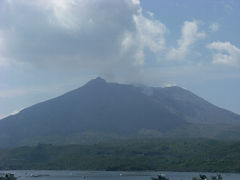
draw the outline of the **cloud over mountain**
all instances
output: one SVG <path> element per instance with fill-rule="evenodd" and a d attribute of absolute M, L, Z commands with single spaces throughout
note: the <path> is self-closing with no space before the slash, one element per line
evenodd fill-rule
<path fill-rule="evenodd" d="M 101 76 L 110 81 L 129 83 L 140 83 L 154 86 L 175 83 L 190 89 L 193 87 L 197 89 L 204 87 L 192 86 L 192 82 L 206 83 L 212 77 L 211 73 L 215 72 L 223 77 L 231 75 L 238 82 L 237 76 L 239 67 L 238 58 L 239 41 L 237 36 L 238 30 L 237 18 L 239 17 L 239 5 L 237 1 L 233 3 L 231 12 L 226 12 L 224 3 L 191 2 L 179 4 L 173 1 L 169 1 L 127 0 L 36 0 L 32 1 L 20 0 L 0 0 L 0 110 L 0 114 L 9 114 L 16 109 L 21 109 L 36 102 L 35 96 L 39 100 L 50 98 L 65 91 L 55 87 L 62 87 L 66 90 L 76 87 L 85 82 L 90 78 Z M 216 52 L 212 61 L 210 52 L 205 45 L 217 42 L 230 42 L 224 50 L 220 50 L 215 47 L 210 49 Z M 224 63 L 232 66 L 217 66 Z M 193 11 L 185 11 L 186 8 Z M 225 101 L 221 104 L 225 105 Z M 225 68 L 224 70 L 218 68 Z"/>
<path fill-rule="evenodd" d="M 237 47 L 233 45 L 229 42 L 224 42 L 216 41 L 218 42 L 213 42 L 207 45 L 207 48 L 215 50 L 215 52 L 213 56 L 213 63 L 216 64 L 223 64 L 235 66 L 240 66 L 240 48 Z"/>
<path fill-rule="evenodd" d="M 4 50 L 0 51 L 1 57 L 1 64 L 4 63 L 3 59 L 11 59 L 33 65 L 50 66 L 56 66 L 65 68 L 68 67 L 88 68 L 103 71 L 110 69 L 124 68 L 127 66 L 144 65 L 144 48 L 148 48 L 150 51 L 157 52 L 161 51 L 164 47 L 164 33 L 167 31 L 165 25 L 158 21 L 147 18 L 142 13 L 139 1 L 122 1 L 94 0 L 90 1 L 72 0 L 68 1 L 64 0 L 54 0 L 44 1 L 40 0 L 32 1 L 9 1 L 5 0 L 1 3 L 4 7 L 1 16 L 3 20 L 0 24 L 0 28 L 1 32 L 0 36 L 1 43 L 5 46 Z"/>
<path fill-rule="evenodd" d="M 178 47 L 176 48 L 171 48 L 168 53 L 167 55 L 167 59 L 171 59 L 176 60 L 187 58 L 186 57 L 190 52 L 192 47 L 196 41 L 201 39 L 205 38 L 205 33 L 203 32 L 199 32 L 198 27 L 198 23 L 195 21 L 185 21 L 181 31 L 181 38 L 177 41 L 178 45 Z"/>

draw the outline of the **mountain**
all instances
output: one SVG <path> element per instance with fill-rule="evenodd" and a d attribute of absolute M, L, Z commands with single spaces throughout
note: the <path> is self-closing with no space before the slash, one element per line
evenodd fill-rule
<path fill-rule="evenodd" d="M 112 139 L 130 137 L 194 137 L 221 138 L 235 138 L 240 137 L 237 129 L 240 125 L 240 116 L 229 111 L 217 107 L 203 99 L 184 89 L 179 87 L 172 87 L 162 88 L 138 86 L 129 85 L 114 83 L 109 83 L 101 78 L 96 78 L 83 86 L 60 96 L 27 108 L 17 114 L 5 118 L 0 121 L 0 146 L 13 146 L 29 144 L 44 143 L 61 143 L 65 144 L 89 142 L 95 139 L 99 141 L 106 139 Z"/>

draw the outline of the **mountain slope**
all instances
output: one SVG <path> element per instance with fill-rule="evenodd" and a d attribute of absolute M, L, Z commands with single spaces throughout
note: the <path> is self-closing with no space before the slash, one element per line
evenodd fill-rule
<path fill-rule="evenodd" d="M 193 124 L 211 124 L 215 123 L 233 125 L 239 124 L 240 120 L 240 116 L 228 111 L 220 109 L 195 95 L 179 87 L 163 88 L 150 88 L 151 93 L 147 93 L 143 88 L 130 85 L 125 85 L 114 83 L 108 83 L 100 78 L 92 80 L 82 87 L 55 98 L 35 105 L 25 109 L 15 115 L 6 118 L 0 121 L 0 141 L 2 146 L 9 146 L 33 143 L 29 139 L 36 142 L 47 142 L 49 137 L 55 137 L 59 140 L 68 137 L 68 142 L 76 143 L 73 139 L 76 134 L 92 132 L 98 134 L 99 133 L 124 135 L 133 135 L 144 129 L 151 130 L 165 134 L 173 131 L 177 137 L 179 128 L 181 133 Z"/>
<path fill-rule="evenodd" d="M 227 124 L 239 124 L 239 118 L 240 116 L 236 114 L 218 107 L 195 95 L 189 91 L 186 90 L 176 86 L 172 87 L 162 88 L 156 88 L 155 87 L 153 97 L 164 103 L 165 107 L 168 107 L 170 111 L 174 112 L 183 116 L 185 120 L 191 123 L 212 124 L 218 123 Z"/>

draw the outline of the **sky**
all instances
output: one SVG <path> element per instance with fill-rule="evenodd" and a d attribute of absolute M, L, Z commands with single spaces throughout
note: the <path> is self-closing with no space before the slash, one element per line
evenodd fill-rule
<path fill-rule="evenodd" d="M 110 82 L 143 84 L 156 87 L 179 86 L 191 91 L 201 97 L 218 106 L 240 114 L 240 13 L 240 0 L 203 0 L 199 1 L 185 0 L 91 0 L 16 0 L 0 0 L 0 118 L 16 113 L 27 107 L 60 95 L 70 90 L 80 87 L 90 80 L 99 76 Z"/>

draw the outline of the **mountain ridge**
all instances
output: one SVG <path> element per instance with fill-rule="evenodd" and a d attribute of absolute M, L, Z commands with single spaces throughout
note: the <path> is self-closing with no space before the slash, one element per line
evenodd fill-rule
<path fill-rule="evenodd" d="M 240 116 L 229 111 L 221 109 L 192 93 L 182 88 L 178 87 L 159 88 L 155 87 L 137 87 L 133 85 L 113 83 L 109 83 L 99 77 L 90 81 L 81 87 L 63 94 L 55 98 L 39 103 L 24 109 L 17 114 L 7 117 L 0 121 L 0 142 L 7 146 L 27 144 L 29 140 L 39 142 L 48 142 L 47 139 L 56 137 L 60 143 L 62 138 L 67 138 L 74 143 L 78 143 L 84 133 L 86 134 L 91 133 L 98 135 L 103 133 L 110 137 L 114 134 L 130 136 L 136 135 L 140 132 L 150 132 L 151 136 L 167 136 L 178 137 L 179 135 L 188 137 L 195 136 L 194 129 L 200 132 L 199 137 L 205 137 L 199 127 L 207 131 L 211 131 L 215 124 L 218 129 L 211 133 L 207 132 L 207 138 L 219 138 L 225 131 L 230 129 L 233 137 L 238 136 L 238 131 L 234 128 L 240 126 Z M 77 136 L 79 140 L 72 140 Z M 224 126 L 229 128 L 223 128 Z"/>

